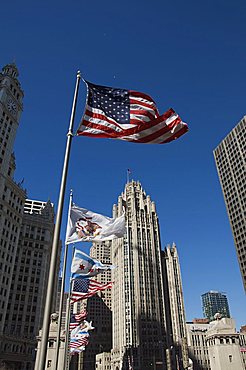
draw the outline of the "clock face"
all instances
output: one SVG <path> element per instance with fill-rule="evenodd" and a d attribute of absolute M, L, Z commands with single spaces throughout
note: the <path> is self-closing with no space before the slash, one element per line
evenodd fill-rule
<path fill-rule="evenodd" d="M 15 102 L 15 101 L 10 98 L 9 98 L 7 102 L 7 107 L 10 112 L 12 115 L 16 115 L 17 111 L 17 106 Z"/>

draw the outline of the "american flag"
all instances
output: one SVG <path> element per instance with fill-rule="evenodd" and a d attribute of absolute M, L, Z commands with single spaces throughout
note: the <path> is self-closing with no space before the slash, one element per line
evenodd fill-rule
<path fill-rule="evenodd" d="M 94 280 L 88 279 L 74 279 L 73 282 L 71 298 L 71 303 L 77 302 L 77 301 L 91 297 L 99 291 L 104 290 L 108 288 L 112 288 L 112 282 L 106 283 L 108 284 L 103 284 Z"/>
<path fill-rule="evenodd" d="M 87 311 L 86 310 L 82 310 L 80 313 L 76 314 L 75 313 L 75 318 L 77 321 L 81 321 L 86 319 L 87 315 Z"/>
<path fill-rule="evenodd" d="M 81 322 L 85 320 L 87 316 L 87 312 L 84 310 L 82 311 L 78 314 L 71 314 L 69 327 L 70 331 L 74 329 L 75 328 L 80 325 Z"/>
<path fill-rule="evenodd" d="M 70 342 L 70 348 L 77 348 L 82 346 L 86 346 L 89 342 L 89 333 L 88 335 L 84 335 L 77 338 L 71 339 Z"/>
<path fill-rule="evenodd" d="M 70 348 L 70 354 L 71 356 L 76 355 L 77 355 L 85 350 L 85 346 L 80 346 L 82 347 L 74 348 Z"/>
<path fill-rule="evenodd" d="M 160 116 L 156 105 L 151 97 L 143 93 L 124 89 L 101 86 L 90 83 L 86 81 L 88 92 L 85 112 L 77 132 L 78 135 L 102 138 L 108 138 L 119 139 L 137 143 L 152 143 L 161 144 L 169 142 L 176 139 L 188 131 L 188 127 L 172 108 Z"/>

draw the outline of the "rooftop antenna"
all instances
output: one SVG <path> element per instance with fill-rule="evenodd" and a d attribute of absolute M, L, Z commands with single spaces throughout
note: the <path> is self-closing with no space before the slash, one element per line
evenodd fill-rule
<path fill-rule="evenodd" d="M 130 177 L 131 171 L 128 167 L 127 172 L 127 183 L 131 182 L 130 181 Z"/>

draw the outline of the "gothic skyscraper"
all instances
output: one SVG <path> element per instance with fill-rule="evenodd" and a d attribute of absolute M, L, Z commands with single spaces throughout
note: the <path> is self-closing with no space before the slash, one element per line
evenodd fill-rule
<path fill-rule="evenodd" d="M 118 204 L 113 207 L 114 216 L 119 216 L 126 211 L 127 232 L 124 238 L 113 240 L 112 245 L 112 263 L 118 267 L 113 272 L 114 285 L 112 292 L 113 330 L 113 348 L 111 352 L 112 369 L 128 369 L 130 365 L 135 370 L 143 370 L 152 368 L 161 369 L 165 363 L 165 350 L 167 346 L 166 319 L 165 315 L 161 258 L 161 250 L 158 219 L 154 203 L 146 194 L 139 182 L 132 181 L 126 185 L 124 192 L 118 199 Z"/>

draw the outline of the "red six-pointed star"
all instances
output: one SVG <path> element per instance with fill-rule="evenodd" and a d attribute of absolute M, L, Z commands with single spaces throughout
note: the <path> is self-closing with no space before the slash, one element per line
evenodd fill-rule
<path fill-rule="evenodd" d="M 82 270 L 86 267 L 82 264 L 80 264 L 79 268 Z"/>

